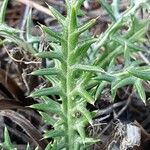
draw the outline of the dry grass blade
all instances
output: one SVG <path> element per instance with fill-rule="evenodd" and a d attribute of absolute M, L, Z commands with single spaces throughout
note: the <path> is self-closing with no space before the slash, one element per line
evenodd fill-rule
<path fill-rule="evenodd" d="M 22 128 L 24 129 L 24 130 L 27 134 L 28 135 L 30 136 L 35 143 L 41 150 L 45 148 L 48 143 L 47 140 L 43 139 L 43 137 L 39 132 L 26 118 L 14 111 L 10 110 L 1 110 L 0 113 L 1 116 L 3 116 L 7 117 L 17 124 Z"/>

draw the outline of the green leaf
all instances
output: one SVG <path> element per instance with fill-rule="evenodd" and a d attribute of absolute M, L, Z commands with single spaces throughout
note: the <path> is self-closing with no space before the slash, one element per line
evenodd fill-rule
<path fill-rule="evenodd" d="M 26 33 L 25 31 L 27 41 L 30 41 L 32 37 L 32 10 L 31 7 L 27 18 L 26 25 Z"/>
<path fill-rule="evenodd" d="M 54 117 L 50 116 L 51 115 L 44 112 L 39 112 L 43 119 L 45 123 L 49 124 L 53 126 L 54 126 L 54 125 L 56 122 L 56 120 L 52 118 Z M 52 107 L 52 105 L 49 106 Z"/>
<path fill-rule="evenodd" d="M 96 72 L 102 73 L 105 71 L 101 68 L 96 66 L 85 65 L 77 64 L 79 65 L 75 65 L 73 66 L 74 70 L 79 70 L 83 71 Z"/>
<path fill-rule="evenodd" d="M 78 94 L 86 101 L 91 104 L 94 105 L 95 101 L 93 97 L 85 90 L 82 88 L 78 88 L 77 91 L 78 89 Z"/>
<path fill-rule="evenodd" d="M 5 16 L 8 3 L 9 0 L 4 0 L 0 9 L 0 25 L 2 22 L 3 24 L 5 20 Z"/>
<path fill-rule="evenodd" d="M 116 19 L 114 15 L 113 11 L 110 5 L 104 0 L 99 0 L 100 3 L 105 10 L 106 10 L 113 20 L 114 21 L 116 21 Z"/>
<path fill-rule="evenodd" d="M 61 41 L 62 39 L 62 35 L 57 32 L 56 32 L 52 30 L 48 27 L 46 27 L 46 26 L 41 24 L 40 27 L 41 25 L 42 30 L 50 36 L 51 36 L 57 40 Z"/>
<path fill-rule="evenodd" d="M 76 2 L 76 6 L 77 10 L 80 9 L 81 6 L 85 0 L 77 0 Z"/>
<path fill-rule="evenodd" d="M 54 68 L 43 68 L 45 69 L 40 69 L 32 72 L 32 73 L 29 74 L 32 75 L 36 75 L 40 76 L 47 75 L 61 75 L 62 73 L 60 69 Z"/>
<path fill-rule="evenodd" d="M 116 20 L 120 18 L 121 16 L 121 14 L 119 12 L 119 7 L 118 2 L 119 4 L 118 0 L 113 0 L 112 5 L 111 3 L 113 13 L 116 19 Z"/>
<path fill-rule="evenodd" d="M 150 20 L 145 20 L 147 21 L 143 20 L 145 21 L 140 21 L 140 23 L 134 25 L 134 28 L 136 28 L 135 33 L 134 31 L 130 37 L 129 35 L 129 40 L 133 42 L 138 41 L 142 38 L 144 38 L 146 31 L 147 31 L 146 28 Z M 139 25 L 139 27 L 136 26 Z M 137 20 L 139 20 L 138 18 Z M 136 21 L 135 23 L 137 23 Z"/>
<path fill-rule="evenodd" d="M 59 78 L 58 80 L 57 76 L 51 75 L 45 75 L 44 78 L 45 78 L 51 83 L 53 83 L 51 84 L 55 86 L 56 84 L 56 86 L 60 84 L 59 82 Z M 61 77 L 62 77 L 62 76 L 61 75 Z M 64 94 L 64 93 L 63 92 L 63 94 Z"/>
<path fill-rule="evenodd" d="M 103 74 L 100 74 L 96 77 L 92 78 L 95 80 L 104 81 L 102 80 L 109 82 L 113 82 L 111 81 L 115 80 L 115 76 L 110 75 L 106 73 L 101 73 Z"/>
<path fill-rule="evenodd" d="M 70 20 L 70 32 L 74 32 L 76 30 L 77 26 L 77 11 L 75 6 L 72 6 Z"/>
<path fill-rule="evenodd" d="M 16 35 L 11 35 L 13 34 L 13 30 L 12 33 L 7 33 L 5 30 L 5 32 L 0 30 L 0 35 L 10 41 L 16 44 L 20 47 L 24 49 L 24 50 L 33 54 L 37 52 L 36 51 L 32 46 L 33 45 L 31 45 L 27 42 L 23 40 Z M 14 32 L 16 33 L 15 30 Z"/>
<path fill-rule="evenodd" d="M 113 99 L 115 98 L 117 89 L 127 85 L 134 84 L 135 80 L 135 78 L 133 77 L 125 77 L 127 78 L 122 78 L 117 80 L 112 83 L 111 87 L 111 91 Z"/>
<path fill-rule="evenodd" d="M 51 150 L 52 148 L 51 144 L 52 145 L 50 142 L 46 147 L 45 150 Z"/>
<path fill-rule="evenodd" d="M 143 82 L 139 79 L 136 80 L 134 85 L 142 101 L 146 104 L 146 97 L 145 90 L 141 82 Z"/>
<path fill-rule="evenodd" d="M 29 143 L 28 142 L 26 149 L 27 150 L 31 150 Z"/>
<path fill-rule="evenodd" d="M 63 150 L 64 149 L 66 145 L 64 141 L 58 142 L 56 141 L 58 140 L 54 140 L 54 141 L 51 147 L 53 147 L 48 149 L 47 147 L 47 150 Z"/>
<path fill-rule="evenodd" d="M 33 55 L 41 58 L 43 58 L 54 59 L 52 58 L 57 59 L 61 61 L 63 60 L 63 57 L 61 53 L 56 52 L 52 51 L 47 51 L 49 52 L 40 52 Z"/>
<path fill-rule="evenodd" d="M 110 62 L 108 66 L 108 70 L 107 68 L 108 72 L 111 72 L 115 70 L 116 63 L 116 59 L 114 57 Z"/>
<path fill-rule="evenodd" d="M 81 107 L 83 106 L 79 106 L 77 107 L 78 111 L 80 111 L 82 114 L 92 126 L 93 123 L 92 118 L 92 116 L 89 110 L 86 109 L 85 106 Z"/>
<path fill-rule="evenodd" d="M 124 46 L 125 44 L 131 49 L 135 51 L 144 51 L 144 49 L 139 47 L 140 46 L 137 46 L 134 44 L 129 41 L 131 40 L 128 40 L 120 36 L 113 36 L 111 39 L 116 42 L 117 42 L 122 45 Z"/>
<path fill-rule="evenodd" d="M 75 127 L 80 136 L 83 141 L 84 141 L 84 140 L 86 136 L 85 131 L 85 127 L 81 124 L 83 123 L 76 123 Z M 84 143 L 83 142 L 83 144 L 84 144 Z"/>
<path fill-rule="evenodd" d="M 53 15 L 58 21 L 59 22 L 60 22 L 63 26 L 65 22 L 65 18 L 62 14 L 61 16 L 61 13 L 60 13 L 55 9 L 49 5 L 48 6 L 50 10 Z"/>
<path fill-rule="evenodd" d="M 39 89 L 35 91 L 30 94 L 30 97 L 38 97 L 42 96 L 55 95 L 59 95 L 61 93 L 61 89 L 58 87 L 51 87 L 47 88 Z"/>
<path fill-rule="evenodd" d="M 76 48 L 74 53 L 73 54 L 75 58 L 78 57 L 78 59 L 84 58 L 84 56 L 87 51 L 91 45 L 97 41 L 97 39 L 93 38 L 88 40 L 87 40 L 80 45 Z"/>
<path fill-rule="evenodd" d="M 85 141 L 79 140 L 78 142 L 82 144 L 83 141 L 85 144 L 92 144 L 96 143 L 100 141 L 100 139 L 88 138 L 88 137 L 83 140 Z M 78 139 L 77 138 L 77 140 L 78 140 Z"/>
<path fill-rule="evenodd" d="M 30 107 L 33 108 L 44 111 L 48 111 L 61 112 L 61 108 L 59 103 L 53 100 L 46 96 L 42 96 L 41 98 L 46 102 L 42 103 L 43 102 L 40 103 L 31 105 Z M 45 118 L 47 118 L 46 114 L 41 114 L 44 115 Z"/>
<path fill-rule="evenodd" d="M 108 83 L 106 81 L 102 81 L 99 85 L 96 91 L 95 98 L 96 100 L 100 97 L 102 92 L 104 88 Z"/>
<path fill-rule="evenodd" d="M 63 130 L 53 130 L 49 131 L 46 131 L 44 135 L 44 138 L 55 138 L 64 136 L 65 134 Z"/>
<path fill-rule="evenodd" d="M 2 147 L 7 150 L 16 150 L 11 142 L 11 140 L 9 134 L 9 133 L 6 127 L 5 126 L 4 133 L 4 143 L 3 141 Z"/>
<path fill-rule="evenodd" d="M 125 43 L 124 57 L 125 61 L 125 67 L 132 65 L 131 64 L 131 59 L 130 61 L 131 54 L 129 50 L 127 48 L 127 44 Z"/>
<path fill-rule="evenodd" d="M 146 66 L 144 67 L 135 67 L 128 70 L 127 71 L 134 76 L 140 78 L 144 80 L 150 80 L 150 66 Z"/>
<path fill-rule="evenodd" d="M 71 8 L 70 0 L 65 0 L 65 2 L 67 10 L 67 14 L 70 14 Z"/>
<path fill-rule="evenodd" d="M 8 36 L 20 33 L 21 31 L 22 33 L 22 31 L 11 27 L 6 25 L 6 24 L 1 23 L 0 26 L 0 33 L 2 34 L 3 33 L 8 34 Z"/>
<path fill-rule="evenodd" d="M 135 80 L 135 78 L 133 77 L 128 77 L 123 79 L 117 80 L 117 81 L 113 83 L 113 88 L 111 89 L 117 89 L 124 86 L 132 84 L 134 84 Z"/>
<path fill-rule="evenodd" d="M 92 27 L 96 22 L 97 19 L 93 19 L 87 22 L 87 23 L 80 27 L 79 27 L 77 32 L 79 33 L 77 34 L 80 34 Z"/>
<path fill-rule="evenodd" d="M 87 138 L 85 139 L 85 143 L 93 143 L 93 144 L 100 141 L 100 139 Z"/>
<path fill-rule="evenodd" d="M 54 113 L 60 116 L 64 116 L 63 115 L 61 111 L 61 109 L 58 109 L 52 106 L 54 105 L 49 102 L 46 103 L 34 104 L 29 107 L 35 109 L 42 111 L 46 111 L 49 112 Z M 52 120 L 52 118 L 49 122 L 49 123 L 53 123 L 51 122 Z"/>
<path fill-rule="evenodd" d="M 142 30 L 145 29 L 147 22 L 148 21 L 143 20 L 145 21 L 141 20 L 134 15 L 132 16 L 131 17 L 131 23 L 129 27 L 129 31 L 124 35 L 124 38 L 128 39 L 129 38 L 136 33 L 142 29 Z"/>
<path fill-rule="evenodd" d="M 38 145 L 35 149 L 35 150 L 39 150 L 39 149 Z"/>

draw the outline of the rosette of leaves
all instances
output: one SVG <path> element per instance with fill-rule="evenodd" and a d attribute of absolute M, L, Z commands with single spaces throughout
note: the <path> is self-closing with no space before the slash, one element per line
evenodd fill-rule
<path fill-rule="evenodd" d="M 41 52 L 38 48 L 34 48 L 24 40 L 19 41 L 20 39 L 16 34 L 10 35 L 16 37 L 17 41 L 13 40 L 14 43 L 21 45 L 21 41 L 24 41 L 25 45 L 23 48 L 30 51 L 37 57 L 48 60 L 47 62 L 52 61 L 52 63 L 47 65 L 47 67 L 42 69 L 36 70 L 30 74 L 35 75 L 42 76 L 46 79 L 51 82 L 52 86 L 51 87 L 39 89 L 32 92 L 30 96 L 41 98 L 42 102 L 31 106 L 39 111 L 46 123 L 51 124 L 54 129 L 49 131 L 45 131 L 44 138 L 52 138 L 55 140 L 47 146 L 47 150 L 51 149 L 56 150 L 63 149 L 71 150 L 88 149 L 88 146 L 100 140 L 90 138 L 86 136 L 85 128 L 88 124 L 92 124 L 92 119 L 96 113 L 88 111 L 87 106 L 88 102 L 93 105 L 95 101 L 100 94 L 106 84 L 111 84 L 112 95 L 115 99 L 116 90 L 119 88 L 132 83 L 136 88 L 142 100 L 145 102 L 145 93 L 142 84 L 142 80 L 149 80 L 149 66 L 145 67 L 139 67 L 140 63 L 133 58 L 133 54 L 144 50 L 141 46 L 142 41 L 146 32 L 146 27 L 149 21 L 139 21 L 134 15 L 139 8 L 143 7 L 150 8 L 145 4 L 149 3 L 147 0 L 131 1 L 130 7 L 122 13 L 119 12 L 118 1 L 114 0 L 110 6 L 105 0 L 101 0 L 100 3 L 112 18 L 112 23 L 107 30 L 98 37 L 95 38 L 90 36 L 85 38 L 84 33 L 95 24 L 96 19 L 93 19 L 81 26 L 78 20 L 78 14 L 80 11 L 80 7 L 85 0 L 66 0 L 67 15 L 64 16 L 51 6 L 49 6 L 50 11 L 62 26 L 62 31 L 59 33 L 55 32 L 48 27 L 41 25 L 43 31 L 46 35 L 48 40 L 50 38 L 49 44 L 51 48 L 49 51 Z M 125 64 L 120 70 L 117 70 L 115 60 L 120 55 L 124 56 Z M 0 33 L 5 33 L 1 35 L 6 38 L 9 34 L 4 30 L 0 30 Z M 128 27 L 128 31 L 122 32 L 123 27 Z M 57 96 L 59 100 L 55 101 L 51 97 Z M 99 51 L 101 47 L 105 50 L 103 52 Z M 52 117 L 53 114 L 57 115 L 57 118 Z M 31 34 L 27 40 L 31 40 Z"/>

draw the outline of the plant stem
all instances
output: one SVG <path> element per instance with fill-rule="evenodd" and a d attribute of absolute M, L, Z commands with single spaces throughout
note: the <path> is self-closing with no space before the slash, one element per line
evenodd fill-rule
<path fill-rule="evenodd" d="M 66 62 L 63 66 L 63 69 L 62 69 L 65 75 L 65 81 L 61 81 L 63 82 L 63 86 L 65 90 L 66 95 L 65 99 L 63 99 L 62 103 L 63 107 L 63 111 L 66 117 L 66 123 L 65 128 L 66 136 L 65 140 L 67 141 L 65 143 L 67 144 L 66 147 L 67 150 L 74 150 L 75 132 L 73 128 L 74 120 L 72 113 L 72 110 L 74 106 L 74 101 L 71 97 L 70 94 L 73 89 L 73 75 L 71 67 L 71 52 L 73 47 L 72 46 L 72 39 L 70 27 L 71 27 L 71 22 L 69 21 L 65 21 L 69 23 L 65 30 L 64 28 L 65 33 L 64 34 L 64 38 L 65 38 L 67 42 L 62 44 L 62 49 L 63 49 L 66 60 Z M 66 20 L 67 20 L 70 18 L 68 17 Z M 69 17 L 69 14 L 68 15 Z"/>

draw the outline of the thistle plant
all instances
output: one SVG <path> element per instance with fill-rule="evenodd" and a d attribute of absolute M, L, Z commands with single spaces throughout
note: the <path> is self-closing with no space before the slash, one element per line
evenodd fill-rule
<path fill-rule="evenodd" d="M 141 99 L 146 104 L 146 97 L 144 88 L 142 84 L 143 80 L 150 80 L 150 70 L 149 66 L 140 66 L 142 62 L 137 61 L 134 54 L 145 50 L 141 45 L 145 38 L 146 28 L 149 22 L 149 20 L 144 21 L 138 20 L 134 14 L 141 7 L 149 10 L 149 2 L 145 0 L 131 1 L 130 7 L 122 13 L 119 12 L 118 1 L 116 0 L 110 5 L 104 0 L 99 0 L 102 6 L 108 13 L 112 19 L 112 23 L 104 33 L 96 37 L 90 36 L 85 38 L 84 33 L 88 31 L 96 22 L 97 18 L 95 18 L 82 25 L 80 24 L 78 16 L 82 4 L 85 0 L 66 0 L 67 15 L 64 16 L 51 6 L 48 6 L 50 11 L 62 26 L 62 29 L 60 33 L 55 32 L 49 27 L 42 25 L 40 27 L 45 35 L 46 35 L 51 48 L 47 51 L 40 52 L 40 50 L 32 43 L 38 42 L 39 38 L 32 37 L 30 30 L 30 17 L 28 18 L 27 25 L 26 39 L 22 39 L 19 35 L 18 30 L 5 26 L 1 18 L 0 33 L 7 40 L 15 43 L 32 53 L 36 57 L 44 59 L 48 62 L 54 62 L 52 63 L 47 63 L 46 68 L 37 70 L 31 73 L 31 75 L 35 75 L 42 76 L 52 84 L 51 87 L 39 89 L 34 91 L 29 95 L 32 97 L 37 97 L 41 99 L 41 102 L 30 107 L 38 110 L 46 123 L 52 125 L 54 129 L 49 131 L 45 131 L 44 138 L 52 138 L 55 140 L 49 144 L 46 149 L 58 150 L 61 149 L 71 150 L 88 149 L 89 146 L 101 140 L 88 137 L 85 131 L 86 126 L 90 124 L 92 127 L 93 123 L 92 118 L 95 116 L 96 112 L 91 112 L 86 107 L 89 102 L 93 106 L 96 100 L 100 96 L 103 89 L 107 84 L 111 84 L 111 90 L 114 101 L 117 89 L 126 85 L 133 84 Z M 120 69 L 117 68 L 116 58 L 121 55 L 124 59 L 124 66 Z M 58 100 L 54 101 L 50 96 L 58 96 Z M 57 115 L 57 119 L 52 117 L 53 113 Z M 124 27 L 128 28 L 124 33 L 123 31 Z M 7 32 L 4 28 L 10 29 Z M 4 17 L 4 12 L 0 14 Z M 5 0 L 4 5 L 7 3 L 7 0 Z M 4 6 L 2 10 L 6 10 Z M 100 51 L 103 47 L 104 51 Z"/>

